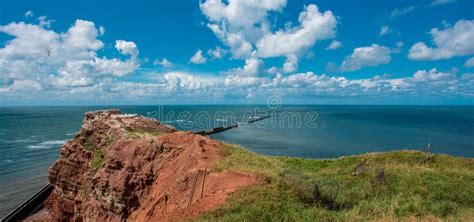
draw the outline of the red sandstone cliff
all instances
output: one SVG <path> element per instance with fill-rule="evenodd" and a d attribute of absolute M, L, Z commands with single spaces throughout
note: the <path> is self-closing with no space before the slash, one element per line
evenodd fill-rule
<path fill-rule="evenodd" d="M 116 110 L 109 110 L 86 113 L 82 128 L 75 137 L 61 147 L 60 157 L 49 170 L 49 179 L 55 190 L 46 202 L 46 208 L 52 220 L 59 221 L 148 221 L 165 221 L 195 218 L 204 212 L 214 208 L 223 203 L 230 194 L 240 187 L 258 182 L 255 176 L 237 172 L 225 171 L 221 173 L 212 172 L 211 167 L 215 161 L 223 158 L 219 153 L 221 143 L 203 136 L 178 131 L 153 119 L 136 116 L 125 116 Z"/>

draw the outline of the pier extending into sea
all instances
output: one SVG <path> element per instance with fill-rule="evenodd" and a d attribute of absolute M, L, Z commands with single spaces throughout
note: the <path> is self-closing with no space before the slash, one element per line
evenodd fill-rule
<path fill-rule="evenodd" d="M 216 127 L 210 130 L 205 130 L 194 132 L 194 134 L 205 135 L 209 135 L 221 132 L 227 130 L 239 127 L 239 124 L 235 123 L 233 123 L 231 124 L 226 126 L 222 126 Z M 257 117 L 253 118 L 245 123 L 245 124 L 252 123 L 266 119 L 271 117 L 271 115 L 266 115 L 268 116 Z"/>

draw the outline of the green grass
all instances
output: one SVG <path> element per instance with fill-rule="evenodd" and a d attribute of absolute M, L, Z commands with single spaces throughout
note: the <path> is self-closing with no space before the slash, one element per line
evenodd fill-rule
<path fill-rule="evenodd" d="M 110 135 L 107 135 L 106 139 L 106 143 L 105 145 L 106 149 L 110 148 L 111 145 L 112 147 L 112 145 L 116 140 L 114 136 L 109 134 Z"/>
<path fill-rule="evenodd" d="M 146 128 L 135 128 L 125 127 L 124 130 L 127 134 L 127 138 L 137 138 L 149 136 L 158 136 L 166 133 L 163 132 L 158 130 Z"/>
<path fill-rule="evenodd" d="M 207 221 L 284 221 L 359 220 L 390 218 L 402 219 L 410 217 L 420 219 L 467 220 L 474 217 L 474 159 L 453 157 L 446 155 L 436 155 L 426 163 L 424 153 L 416 151 L 400 151 L 384 153 L 373 153 L 368 156 L 368 164 L 364 172 L 356 177 L 351 173 L 362 160 L 363 156 L 354 156 L 335 159 L 321 160 L 265 156 L 256 154 L 237 146 L 224 144 L 223 155 L 228 157 L 215 165 L 213 170 L 218 171 L 231 169 L 258 174 L 262 179 L 262 184 L 245 188 L 232 195 L 226 204 L 202 216 L 199 220 Z"/>
<path fill-rule="evenodd" d="M 92 158 L 89 164 L 89 166 L 90 170 L 95 171 L 101 167 L 105 159 L 105 152 L 99 149 L 98 149 L 94 151 Z"/>
<path fill-rule="evenodd" d="M 92 140 L 90 139 L 89 139 L 83 144 L 84 146 L 84 148 L 90 151 L 92 151 L 96 149 L 96 147 Z"/>

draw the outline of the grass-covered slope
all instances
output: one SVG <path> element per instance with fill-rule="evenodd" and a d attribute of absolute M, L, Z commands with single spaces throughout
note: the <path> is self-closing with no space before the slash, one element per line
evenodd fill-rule
<path fill-rule="evenodd" d="M 428 159 L 426 153 L 415 151 L 400 151 L 384 153 L 373 153 L 368 155 L 366 164 L 359 168 L 357 176 L 353 175 L 354 171 L 363 160 L 363 156 L 356 156 L 324 160 L 316 160 L 280 157 L 271 157 L 256 154 L 234 145 L 225 145 L 224 155 L 228 157 L 216 165 L 213 170 L 235 169 L 260 175 L 263 179 L 262 184 L 245 188 L 235 193 L 225 205 L 201 217 L 200 220 L 239 221 L 289 221 L 340 220 L 393 219 L 458 220 L 465 221 L 474 218 L 474 159 L 454 157 L 446 155 L 437 155 Z"/>

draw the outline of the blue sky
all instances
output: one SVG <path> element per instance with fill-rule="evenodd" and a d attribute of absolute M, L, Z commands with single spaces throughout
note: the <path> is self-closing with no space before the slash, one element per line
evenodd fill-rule
<path fill-rule="evenodd" d="M 386 1 L 336 1 L 330 0 L 296 1 L 276 0 L 254 1 L 183 1 L 44 1 L 0 0 L 0 105 L 82 105 L 105 104 L 216 104 L 265 103 L 270 96 L 279 96 L 285 104 L 474 104 L 474 2 L 467 0 Z"/>

